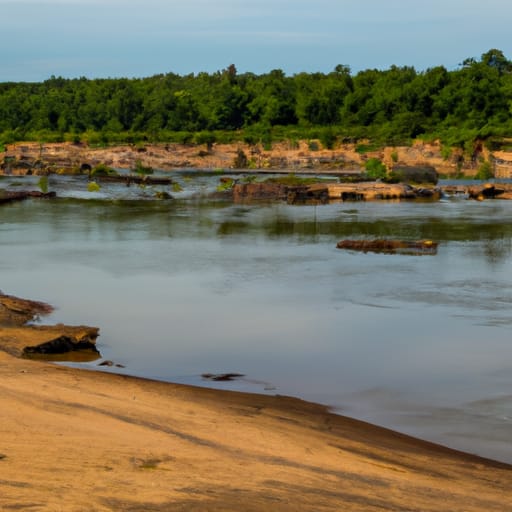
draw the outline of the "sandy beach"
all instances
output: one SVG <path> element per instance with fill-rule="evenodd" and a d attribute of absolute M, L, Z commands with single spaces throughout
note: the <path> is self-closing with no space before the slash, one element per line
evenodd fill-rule
<path fill-rule="evenodd" d="M 53 338 L 65 326 L 43 329 L 14 325 L 23 321 L 18 317 L 0 315 L 5 324 L 0 329 L 0 406 L 0 510 L 67 511 L 264 511 L 327 511 L 338 510 L 363 511 L 456 511 L 507 510 L 512 480 L 512 466 L 455 451 L 332 413 L 325 407 L 289 397 L 249 394 L 190 387 L 101 372 L 90 371 L 19 357 L 19 348 Z"/>

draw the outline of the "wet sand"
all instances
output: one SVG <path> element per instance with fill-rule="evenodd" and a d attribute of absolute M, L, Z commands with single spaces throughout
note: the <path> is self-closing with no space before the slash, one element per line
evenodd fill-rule
<path fill-rule="evenodd" d="M 71 368 L 50 363 L 25 359 L 0 350 L 0 510 L 67 511 L 303 511 L 407 511 L 507 511 L 512 480 L 512 466 L 458 452 L 345 417 L 331 414 L 326 407 L 294 399 L 205 389 Z M 0 347 L 22 345 L 45 332 L 14 326 L 0 328 Z"/>

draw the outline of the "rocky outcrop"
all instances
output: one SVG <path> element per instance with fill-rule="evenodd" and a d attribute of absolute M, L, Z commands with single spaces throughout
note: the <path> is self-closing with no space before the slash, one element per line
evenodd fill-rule
<path fill-rule="evenodd" d="M 96 340 L 99 335 L 99 328 L 86 326 L 69 326 L 61 324 L 49 326 L 27 324 L 39 316 L 48 314 L 53 311 L 52 306 L 42 302 L 33 301 L 8 295 L 0 294 L 0 349 L 17 357 L 76 360 L 87 361 L 98 359 L 100 355 L 96 347 Z M 62 357 L 66 354 L 72 357 Z"/>
<path fill-rule="evenodd" d="M 0 153 L 0 173 L 12 174 L 83 173 L 99 164 L 104 164 L 117 169 L 133 169 L 139 164 L 161 170 L 170 170 L 181 168 L 214 169 L 240 168 L 263 171 L 274 170 L 287 170 L 295 172 L 308 172 L 315 171 L 360 174 L 369 158 L 379 158 L 389 170 L 397 166 L 433 166 L 440 174 L 453 175 L 462 172 L 468 176 L 476 174 L 477 167 L 473 161 L 467 161 L 455 151 L 447 158 L 439 143 L 425 143 L 418 140 L 410 146 L 385 147 L 374 149 L 368 145 L 351 143 L 341 144 L 332 149 L 326 149 L 318 142 L 302 140 L 294 143 L 286 141 L 274 142 L 271 148 L 265 148 L 260 144 L 247 144 L 240 142 L 229 144 L 214 144 L 205 152 L 201 146 L 189 144 L 147 144 L 143 147 L 127 144 L 123 145 L 93 148 L 83 143 L 54 143 L 42 144 L 30 142 L 6 145 L 7 152 Z M 512 157 L 503 152 L 499 158 L 501 173 L 512 167 Z M 485 154 L 485 159 L 493 156 Z"/>
<path fill-rule="evenodd" d="M 284 185 L 280 183 L 265 182 L 263 183 L 237 184 L 233 186 L 233 198 L 235 202 L 239 202 L 255 200 L 285 200 L 292 204 L 305 202 L 320 203 L 325 203 L 329 201 L 363 201 L 386 200 L 409 200 L 423 198 L 428 198 L 434 200 L 439 199 L 440 193 L 439 189 L 416 188 L 406 184 L 389 184 L 377 182 L 342 183 L 316 183 L 309 185 Z"/>
<path fill-rule="evenodd" d="M 99 335 L 99 330 L 97 327 L 79 326 L 66 326 L 62 324 L 54 326 L 31 326 L 37 341 L 32 345 L 23 346 L 21 353 L 22 357 L 52 359 L 56 356 L 77 352 L 85 353 L 87 355 L 86 360 L 94 360 L 99 358 L 100 354 L 96 347 L 96 340 Z M 84 361 L 84 356 L 78 358 Z"/>
<path fill-rule="evenodd" d="M 506 178 L 512 176 L 512 151 L 489 151 L 483 147 L 471 157 L 465 156 L 462 150 L 455 148 L 443 148 L 439 142 L 416 141 L 411 145 L 374 148 L 369 144 L 343 143 L 332 149 L 326 149 L 317 141 L 302 140 L 297 142 L 282 141 L 272 143 L 272 148 L 265 148 L 260 144 L 247 144 L 240 142 L 229 144 L 214 144 L 205 151 L 198 145 L 168 143 L 164 144 L 122 145 L 93 148 L 84 143 L 54 143 L 42 144 L 33 142 L 19 143 L 7 145 L 7 151 L 0 154 L 0 173 L 10 174 L 84 173 L 100 163 L 118 169 L 133 169 L 139 164 L 161 170 L 171 170 L 179 168 L 215 169 L 241 168 L 261 171 L 276 170 L 286 170 L 296 172 L 309 172 L 314 171 L 361 174 L 369 158 L 378 158 L 391 170 L 398 167 L 434 167 L 438 173 L 449 176 L 464 175 L 469 177 L 476 174 L 481 161 L 492 162 L 496 176 Z"/>
<path fill-rule="evenodd" d="M 399 166 L 399 165 L 392 168 L 391 174 L 398 182 L 417 184 L 427 184 L 436 185 L 438 181 L 438 174 L 435 167 L 429 165 L 407 166 Z"/>
<path fill-rule="evenodd" d="M 21 326 L 41 315 L 45 315 L 50 313 L 53 311 L 53 307 L 46 303 L 23 299 L 9 295 L 5 295 L 0 293 L 0 325 L 5 326 Z"/>
<path fill-rule="evenodd" d="M 286 200 L 290 187 L 277 183 L 235 183 L 232 188 L 233 198 L 234 202 L 240 202 L 246 200 Z"/>
<path fill-rule="evenodd" d="M 467 193 L 469 198 L 478 200 L 491 199 L 512 199 L 512 184 L 498 184 L 486 183 L 481 185 L 467 187 Z"/>

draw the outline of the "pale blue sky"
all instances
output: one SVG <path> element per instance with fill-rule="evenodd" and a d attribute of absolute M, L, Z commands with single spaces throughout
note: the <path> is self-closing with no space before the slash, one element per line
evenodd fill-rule
<path fill-rule="evenodd" d="M 440 64 L 452 70 L 467 57 L 477 57 L 491 48 L 499 48 L 512 60 L 512 0 L 500 0 L 209 0 L 0 0 L 0 81 L 41 81 L 53 75 L 68 77 L 140 77 L 169 72 L 181 74 L 220 70 L 233 63 L 240 72 L 251 71 L 259 74 L 278 68 L 289 74 L 318 71 L 329 72 L 338 64 L 348 64 L 354 72 L 369 68 L 385 69 L 392 65 L 411 65 L 421 70 Z"/>

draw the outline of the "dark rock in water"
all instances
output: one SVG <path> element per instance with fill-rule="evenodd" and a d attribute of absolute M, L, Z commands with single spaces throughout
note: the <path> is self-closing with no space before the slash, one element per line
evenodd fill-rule
<path fill-rule="evenodd" d="M 116 174 L 98 175 L 94 178 L 101 182 L 106 182 L 123 183 L 128 186 L 132 184 L 145 185 L 172 185 L 173 181 L 171 177 L 161 176 L 156 176 L 136 174 L 122 174 L 114 173 Z"/>
<path fill-rule="evenodd" d="M 232 381 L 238 378 L 241 378 L 245 376 L 244 374 L 234 373 L 226 373 L 218 374 L 204 373 L 206 374 L 202 374 L 202 378 L 207 380 L 216 381 Z"/>
<path fill-rule="evenodd" d="M 425 184 L 427 183 L 436 185 L 439 177 L 436 170 L 433 166 L 426 165 L 422 166 L 396 166 L 392 168 L 392 177 L 400 182 L 407 183 Z"/>
<path fill-rule="evenodd" d="M 478 200 L 491 199 L 512 199 L 512 185 L 507 183 L 494 184 L 492 183 L 486 183 L 479 185 L 471 186 L 467 188 L 467 191 L 469 198 Z"/>
<path fill-rule="evenodd" d="M 4 204 L 13 202 L 18 201 L 22 201 L 31 198 L 41 198 L 45 199 L 57 197 L 55 192 L 47 192 L 47 193 L 36 191 L 14 191 L 16 192 L 2 190 L 0 193 L 0 204 Z"/>
<path fill-rule="evenodd" d="M 167 200 L 172 199 L 172 196 L 168 193 L 164 191 L 157 191 L 155 194 L 155 198 L 163 200 Z"/>
<path fill-rule="evenodd" d="M 24 352 L 23 350 L 24 355 L 37 354 L 62 354 L 74 351 L 83 350 L 92 350 L 98 353 L 94 343 L 87 341 L 77 341 L 74 337 L 63 335 L 36 346 L 25 347 Z"/>
<path fill-rule="evenodd" d="M 240 202 L 246 200 L 287 200 L 288 187 L 282 184 L 276 183 L 235 183 L 232 189 L 234 202 Z"/>
<path fill-rule="evenodd" d="M 356 251 L 367 252 L 372 252 L 388 254 L 428 255 L 433 255 L 437 254 L 438 243 L 431 240 L 405 241 L 403 240 L 376 239 L 372 240 L 347 240 L 339 241 L 336 248 Z"/>
<path fill-rule="evenodd" d="M 36 345 L 24 347 L 22 356 L 27 357 L 31 357 L 39 355 L 53 355 L 64 354 L 77 351 L 88 351 L 94 354 L 100 354 L 96 347 L 96 339 L 99 334 L 99 328 L 81 326 L 77 327 L 62 326 L 62 334 L 55 338 L 50 339 Z"/>
<path fill-rule="evenodd" d="M 124 365 L 117 363 L 112 362 L 114 361 L 109 360 L 105 360 L 97 364 L 97 366 L 103 366 L 112 367 L 114 366 L 118 368 L 125 368 L 125 365 Z"/>

